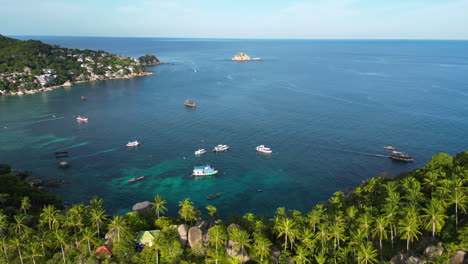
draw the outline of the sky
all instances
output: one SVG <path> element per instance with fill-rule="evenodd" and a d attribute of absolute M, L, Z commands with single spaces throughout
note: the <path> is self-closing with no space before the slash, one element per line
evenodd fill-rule
<path fill-rule="evenodd" d="M 0 0 L 0 34 L 12 36 L 86 36 L 196 38 L 232 38 L 341 39 L 468 39 L 468 0 L 228 0 L 57 0 Z"/>

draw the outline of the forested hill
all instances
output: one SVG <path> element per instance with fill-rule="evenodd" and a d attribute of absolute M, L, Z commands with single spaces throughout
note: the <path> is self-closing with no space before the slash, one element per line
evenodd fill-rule
<path fill-rule="evenodd" d="M 375 177 L 365 181 L 348 195 L 338 190 L 325 204 L 311 205 L 312 210 L 308 213 L 279 207 L 273 218 L 268 219 L 254 212 L 222 221 L 218 216 L 236 212 L 219 212 L 213 204 L 200 209 L 188 197 L 178 203 L 180 210 L 176 212 L 168 212 L 166 205 L 176 201 L 168 201 L 156 194 L 150 210 L 130 213 L 120 216 L 111 216 L 106 214 L 103 200 L 96 197 L 87 204 L 75 204 L 68 210 L 58 211 L 59 202 L 47 196 L 42 197 L 31 191 L 32 199 L 27 189 L 11 175 L 9 166 L 0 166 L 0 239 L 0 263 L 95 263 L 97 258 L 107 263 L 183 263 L 187 264 L 212 263 L 315 263 L 319 264 L 332 263 L 368 264 L 373 263 L 413 264 L 434 263 L 464 264 L 468 262 L 468 152 L 462 152 L 455 157 L 442 153 L 433 157 L 425 167 L 393 177 Z"/>
<path fill-rule="evenodd" d="M 61 85 L 68 81 L 72 82 L 79 81 L 91 81 L 120 78 L 128 78 L 145 74 L 147 70 L 138 59 L 108 53 L 104 51 L 85 50 L 62 48 L 58 46 L 46 44 L 37 40 L 31 40 L 23 41 L 7 37 L 0 35 L 0 95 L 30 90 L 35 90 L 47 87 Z"/>

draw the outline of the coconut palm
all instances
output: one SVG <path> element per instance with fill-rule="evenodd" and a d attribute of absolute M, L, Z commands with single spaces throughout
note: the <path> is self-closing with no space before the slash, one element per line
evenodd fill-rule
<path fill-rule="evenodd" d="M 325 255 L 323 254 L 325 253 L 319 253 L 314 256 L 315 260 L 317 263 L 318 264 L 325 264 L 327 261 L 327 259 Z"/>
<path fill-rule="evenodd" d="M 397 192 L 398 186 L 397 182 L 393 181 L 388 181 L 390 182 L 385 183 L 382 185 L 386 190 L 387 193 L 393 192 Z"/>
<path fill-rule="evenodd" d="M 434 171 L 429 171 L 425 176 L 423 180 L 424 186 L 427 191 L 431 194 L 431 200 L 433 197 L 433 193 L 438 184 L 439 177 L 439 173 L 438 173 Z M 445 176 L 445 172 L 440 172 L 440 175 L 443 179 Z"/>
<path fill-rule="evenodd" d="M 103 199 L 97 196 L 94 196 L 90 201 L 90 205 L 91 209 L 96 209 L 94 210 L 101 209 L 103 208 Z"/>
<path fill-rule="evenodd" d="M 80 230 L 83 226 L 82 219 L 80 219 L 80 216 L 70 209 L 66 214 L 65 216 L 64 227 L 68 227 L 72 229 L 75 242 L 75 246 L 78 247 L 78 240 L 77 236 L 78 230 Z"/>
<path fill-rule="evenodd" d="M 340 245 L 340 241 L 344 238 L 343 232 L 344 233 L 345 230 L 343 226 L 344 226 L 344 223 L 341 221 L 335 221 L 332 225 L 329 231 L 330 232 L 330 236 L 333 238 L 334 248 L 334 253 L 336 253 L 336 248 L 338 247 L 339 249 Z"/>
<path fill-rule="evenodd" d="M 210 217 L 211 220 L 215 220 L 213 219 L 218 215 L 217 208 L 213 205 L 208 205 L 204 208 L 206 208 L 207 212 Z"/>
<path fill-rule="evenodd" d="M 158 219 L 160 216 L 160 214 L 163 214 L 169 210 L 165 207 L 165 204 L 167 204 L 167 201 L 163 199 L 164 198 L 160 195 L 158 194 L 154 197 L 154 201 L 156 202 L 149 203 L 152 205 Z"/>
<path fill-rule="evenodd" d="M 311 229 L 307 227 L 303 227 L 298 234 L 299 241 L 301 242 L 302 246 L 311 251 L 314 251 L 315 244 L 314 235 Z"/>
<path fill-rule="evenodd" d="M 359 223 L 359 228 L 361 228 L 364 232 L 366 235 L 367 240 L 369 240 L 369 235 L 371 228 L 372 222 L 372 218 L 370 214 L 371 213 L 365 212 L 361 217 L 357 219 L 358 225 Z"/>
<path fill-rule="evenodd" d="M 36 243 L 33 243 L 29 244 L 26 252 L 26 256 L 32 259 L 33 264 L 36 264 L 36 258 L 42 257 L 43 256 L 40 252 L 39 245 Z"/>
<path fill-rule="evenodd" d="M 49 247 L 50 244 L 52 239 L 52 234 L 49 232 L 40 232 L 39 234 L 33 237 L 33 240 L 36 241 L 41 248 L 42 254 L 45 258 L 46 254 L 46 247 Z"/>
<path fill-rule="evenodd" d="M 421 233 L 418 228 L 420 228 L 419 227 L 415 218 L 410 216 L 406 216 L 400 221 L 399 226 L 399 230 L 401 237 L 401 239 L 406 239 L 407 241 L 407 251 L 409 251 L 409 247 L 410 243 L 411 242 L 415 239 L 419 238 L 418 237 Z"/>
<path fill-rule="evenodd" d="M 190 201 L 190 198 L 185 198 L 184 200 L 179 202 L 179 205 L 180 209 L 178 213 L 183 218 L 186 223 L 188 219 L 189 220 L 192 221 L 192 220 L 196 220 L 197 214 L 197 212 L 193 204 L 194 203 Z"/>
<path fill-rule="evenodd" d="M 28 226 L 25 225 L 25 223 L 27 219 L 26 215 L 21 214 L 18 214 L 14 215 L 14 222 L 10 225 L 12 225 L 12 228 L 17 236 L 22 237 L 24 232 L 26 232 L 26 229 L 28 229 Z"/>
<path fill-rule="evenodd" d="M 20 210 L 23 211 L 24 214 L 27 214 L 27 209 L 28 211 L 31 207 L 31 205 L 30 198 L 26 196 L 21 199 L 21 203 Z"/>
<path fill-rule="evenodd" d="M 54 205 L 48 205 L 44 207 L 41 214 L 40 215 L 40 221 L 43 223 L 48 223 L 49 230 L 52 230 L 52 224 L 56 222 L 57 221 L 58 213 L 59 213 L 57 209 L 56 209 Z"/>
<path fill-rule="evenodd" d="M 392 192 L 388 192 L 388 196 L 385 199 L 388 204 L 395 205 L 395 206 L 399 204 L 401 199 L 400 194 L 401 193 L 390 191 Z"/>
<path fill-rule="evenodd" d="M 9 225 L 8 221 L 8 217 L 2 213 L 0 211 L 0 236 L 4 236 L 3 235 L 8 229 L 8 225 Z"/>
<path fill-rule="evenodd" d="M 378 237 L 379 241 L 380 250 L 380 254 L 381 260 L 383 260 L 382 251 L 382 240 L 387 239 L 387 231 L 386 229 L 388 225 L 388 221 L 386 217 L 385 219 L 385 216 L 378 216 L 375 220 L 375 227 L 373 231 L 373 237 Z"/>
<path fill-rule="evenodd" d="M 2 236 L 0 239 L 0 248 L 1 248 L 3 253 L 5 257 L 6 263 L 9 263 L 8 250 L 9 247 L 11 243 L 7 239 L 5 236 Z"/>
<path fill-rule="evenodd" d="M 258 258 L 260 259 L 260 263 L 268 262 L 268 260 L 271 255 L 271 248 L 270 248 L 272 244 L 270 240 L 262 235 L 259 235 L 254 237 L 253 250 L 254 255 Z"/>
<path fill-rule="evenodd" d="M 104 213 L 106 212 L 104 210 L 100 208 L 96 209 L 92 208 L 94 209 L 91 209 L 91 217 L 92 225 L 96 227 L 97 231 L 97 236 L 99 239 L 100 235 L 100 228 L 101 224 L 105 221 L 106 217 Z"/>
<path fill-rule="evenodd" d="M 321 222 L 322 218 L 322 211 L 320 210 L 312 210 L 311 212 L 307 214 L 307 221 L 309 225 L 313 228 L 313 232 L 315 235 L 316 231 L 316 226 Z"/>
<path fill-rule="evenodd" d="M 56 239 L 56 241 L 60 246 L 62 254 L 64 264 L 66 264 L 66 259 L 65 250 L 68 246 L 66 239 L 67 239 L 67 235 L 62 228 L 58 230 L 56 230 L 54 234 Z"/>
<path fill-rule="evenodd" d="M 358 214 L 358 210 L 354 205 L 350 205 L 352 206 L 347 207 L 345 212 L 347 219 L 348 224 L 353 225 L 356 220 L 357 212 Z"/>
<path fill-rule="evenodd" d="M 319 240 L 320 240 L 321 244 L 321 253 L 324 254 L 325 248 L 325 244 L 329 237 L 328 229 L 326 224 L 322 223 L 318 226 L 318 230 L 319 230 L 316 235 Z"/>
<path fill-rule="evenodd" d="M 219 255 L 218 249 L 222 248 L 224 251 L 224 245 L 227 238 L 227 234 L 225 229 L 223 226 L 215 225 L 209 229 L 209 236 L 210 238 L 208 242 L 210 245 L 215 247 L 215 263 L 217 264 L 218 262 L 218 253 Z"/>
<path fill-rule="evenodd" d="M 431 199 L 431 200 L 426 208 L 423 208 L 424 215 L 422 216 L 424 221 L 426 222 L 426 230 L 431 231 L 432 231 L 432 236 L 435 237 L 435 233 L 436 231 L 440 231 L 443 227 L 445 223 L 445 221 L 444 221 L 447 217 L 445 214 L 445 209 L 438 200 Z"/>
<path fill-rule="evenodd" d="M 396 225 L 397 214 L 398 210 L 398 206 L 390 204 L 386 204 L 382 210 L 387 220 L 390 229 L 391 243 L 393 249 L 393 242 L 394 238 L 397 234 Z"/>
<path fill-rule="evenodd" d="M 126 223 L 123 217 L 121 216 L 115 216 L 109 225 L 109 229 L 107 235 L 106 233 L 106 237 L 110 239 L 112 241 L 114 241 L 115 237 L 117 237 L 117 241 L 120 241 L 120 238 L 121 234 L 127 232 L 126 227 Z"/>
<path fill-rule="evenodd" d="M 87 228 L 84 228 L 81 234 L 82 236 L 81 240 L 82 242 L 86 241 L 88 248 L 90 256 L 92 253 L 91 247 L 91 243 L 93 243 L 94 245 L 95 239 L 96 232 L 95 232 L 89 227 L 85 227 Z"/>
<path fill-rule="evenodd" d="M 296 227 L 296 223 L 294 220 L 287 218 L 282 218 L 278 224 L 277 226 L 278 238 L 284 236 L 285 240 L 284 249 L 286 251 L 288 243 L 288 238 L 291 242 L 291 249 L 292 247 L 292 241 L 293 239 L 296 235 L 297 231 Z"/>
<path fill-rule="evenodd" d="M 249 236 L 249 234 L 245 231 L 235 227 L 231 228 L 229 228 L 228 231 L 230 239 L 231 240 L 233 241 L 233 246 L 236 250 L 240 250 L 241 251 L 241 255 L 244 256 L 244 250 L 251 247 L 251 243 L 252 241 Z"/>
<path fill-rule="evenodd" d="M 359 263 L 363 262 L 364 264 L 373 263 L 377 263 L 376 256 L 377 258 L 377 251 L 373 246 L 371 242 L 367 241 L 366 243 L 361 245 L 358 252 L 358 263 Z"/>
<path fill-rule="evenodd" d="M 464 188 L 458 188 L 456 187 L 451 189 L 453 190 L 449 192 L 447 196 L 447 204 L 450 205 L 455 205 L 456 224 L 456 228 L 458 231 L 458 212 L 460 208 L 463 212 L 466 212 L 468 203 L 468 197 L 465 193 L 463 189 Z"/>
<path fill-rule="evenodd" d="M 311 263 L 312 262 L 308 259 L 309 253 L 304 247 L 300 246 L 298 246 L 295 250 L 295 254 L 291 259 L 294 263 L 299 264 Z"/>
<path fill-rule="evenodd" d="M 16 247 L 18 251 L 18 253 L 20 260 L 21 264 L 24 264 L 21 249 L 23 247 L 23 243 L 21 241 L 18 237 L 13 237 L 12 241 L 13 243 Z"/>

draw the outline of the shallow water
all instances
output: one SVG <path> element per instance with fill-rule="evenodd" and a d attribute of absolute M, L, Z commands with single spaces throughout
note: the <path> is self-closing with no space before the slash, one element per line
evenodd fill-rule
<path fill-rule="evenodd" d="M 98 49 L 134 57 L 151 53 L 169 64 L 147 67 L 157 74 L 128 80 L 116 80 L 76 85 L 40 94 L 0 98 L 0 161 L 31 172 L 38 177 L 65 180 L 66 184 L 52 190 L 69 202 L 83 202 L 95 195 L 103 196 L 109 213 L 127 212 L 136 201 L 151 200 L 157 192 L 169 200 L 170 214 L 176 214 L 178 201 L 188 196 L 201 208 L 211 202 L 225 215 L 252 211 L 270 216 L 279 205 L 306 211 L 318 202 L 325 200 L 336 191 L 354 187 L 366 179 L 384 171 L 397 173 L 423 166 L 431 156 L 441 152 L 454 154 L 468 149 L 466 137 L 468 126 L 467 113 L 468 79 L 468 41 L 402 41 L 220 40 L 40 37 L 45 42 L 66 47 Z M 414 163 L 395 162 L 386 157 L 385 145 L 392 145 L 417 157 Z M 220 175 L 199 179 L 189 177 L 193 165 L 210 164 L 220 171 Z M 53 152 L 68 149 L 72 167 L 65 170 L 57 168 Z M 241 63 L 230 61 L 231 56 L 240 51 L 265 60 Z M 273 155 L 256 154 L 255 146 L 264 144 L 273 149 Z M 231 144 L 231 149 L 223 154 L 210 151 L 217 144 Z M 195 109 L 183 107 L 183 101 L 189 97 L 199 104 Z M 140 147 L 132 149 L 125 147 L 126 142 L 136 139 L 143 143 Z M 201 157 L 194 156 L 192 152 L 201 147 L 210 150 Z M 88 117 L 90 123 L 78 124 L 75 118 L 78 114 Z M 129 185 L 128 179 L 145 175 L 144 180 Z M 205 197 L 216 192 L 224 192 L 221 196 L 209 201 Z M 82 94 L 89 99 L 85 102 L 80 101 Z"/>

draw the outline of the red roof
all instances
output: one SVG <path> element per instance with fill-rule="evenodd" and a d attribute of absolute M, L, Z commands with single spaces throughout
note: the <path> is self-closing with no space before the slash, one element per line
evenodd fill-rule
<path fill-rule="evenodd" d="M 114 247 L 110 246 L 107 246 L 107 245 L 105 246 L 101 246 L 97 248 L 95 252 L 98 253 L 102 251 L 103 250 L 109 254 L 112 255 L 112 248 Z"/>

